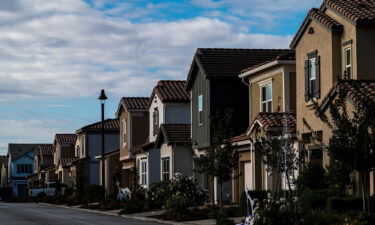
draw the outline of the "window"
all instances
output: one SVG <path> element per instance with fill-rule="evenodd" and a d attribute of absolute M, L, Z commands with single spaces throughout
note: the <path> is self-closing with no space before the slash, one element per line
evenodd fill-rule
<path fill-rule="evenodd" d="M 82 144 L 81 151 L 81 157 L 84 157 L 85 155 L 85 136 L 82 136 L 82 142 L 81 146 Z"/>
<path fill-rule="evenodd" d="M 309 59 L 305 61 L 305 101 L 308 101 L 314 98 L 318 99 L 319 97 L 320 99 L 320 56 L 317 56 L 317 52 L 315 52 L 309 54 Z"/>
<path fill-rule="evenodd" d="M 166 158 L 162 158 L 162 180 L 168 180 L 170 177 L 170 157 L 164 157 Z"/>
<path fill-rule="evenodd" d="M 124 120 L 123 118 L 122 123 L 123 138 L 123 146 L 126 146 L 127 145 L 126 140 L 127 125 L 125 118 Z"/>
<path fill-rule="evenodd" d="M 272 84 L 269 84 L 261 86 L 261 112 L 272 112 Z"/>
<path fill-rule="evenodd" d="M 153 114 L 153 135 L 156 136 L 158 132 L 159 126 L 159 113 L 158 108 L 155 108 Z"/>
<path fill-rule="evenodd" d="M 350 79 L 351 75 L 351 48 L 346 48 L 345 51 L 345 77 L 346 79 Z"/>
<path fill-rule="evenodd" d="M 140 183 L 143 187 L 147 187 L 147 158 L 142 158 L 140 161 Z"/>
<path fill-rule="evenodd" d="M 199 125 L 203 125 L 203 95 L 199 95 L 198 98 L 198 123 Z"/>
<path fill-rule="evenodd" d="M 28 174 L 32 173 L 32 164 L 17 164 L 17 173 L 20 174 Z"/>

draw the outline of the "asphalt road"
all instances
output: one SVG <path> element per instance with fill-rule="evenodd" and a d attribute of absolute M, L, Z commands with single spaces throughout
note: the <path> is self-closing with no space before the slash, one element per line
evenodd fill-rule
<path fill-rule="evenodd" d="M 157 223 L 129 219 L 121 217 L 105 215 L 95 213 L 79 211 L 79 210 L 61 208 L 57 207 L 41 205 L 32 203 L 0 203 L 0 225 L 121 225 L 157 225 Z"/>

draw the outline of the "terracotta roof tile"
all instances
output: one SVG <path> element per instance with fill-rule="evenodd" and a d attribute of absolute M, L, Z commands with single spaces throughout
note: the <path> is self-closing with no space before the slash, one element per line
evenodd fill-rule
<path fill-rule="evenodd" d="M 61 166 L 64 167 L 68 166 L 68 164 L 78 159 L 77 157 L 62 157 L 60 160 Z"/>
<path fill-rule="evenodd" d="M 240 72 L 243 73 L 247 71 L 249 71 L 262 66 L 267 64 L 276 60 L 295 60 L 295 50 L 289 50 L 289 52 L 285 52 L 277 56 L 276 57 L 269 60 L 253 66 L 245 69 Z"/>
<path fill-rule="evenodd" d="M 238 136 L 232 137 L 229 141 L 233 143 L 234 142 L 238 142 L 248 140 L 250 139 L 250 136 L 245 133 L 242 134 Z"/>
<path fill-rule="evenodd" d="M 368 24 L 374 25 L 375 23 L 375 0 L 324 0 L 324 4 L 330 7 L 342 15 L 346 17 L 356 23 L 357 25 Z"/>
<path fill-rule="evenodd" d="M 162 80 L 157 83 L 158 84 L 154 87 L 152 96 L 149 100 L 148 106 L 149 105 L 150 105 L 153 99 L 153 97 L 156 93 L 162 102 L 176 102 L 189 103 L 190 101 L 190 94 L 186 89 L 186 81 L 182 80 Z"/>
<path fill-rule="evenodd" d="M 54 150 L 54 148 L 52 144 L 42 144 L 44 145 L 39 145 L 36 151 L 36 154 L 38 155 L 42 154 L 40 155 L 52 155 Z"/>
<path fill-rule="evenodd" d="M 75 143 L 76 139 L 76 134 L 56 134 L 55 137 L 55 141 L 56 141 L 60 143 Z"/>
<path fill-rule="evenodd" d="M 287 120 L 288 132 L 293 133 L 297 132 L 296 131 L 296 115 L 293 113 L 258 113 L 251 126 L 249 127 L 253 127 L 253 124 L 257 123 L 257 122 L 261 124 L 262 127 L 266 132 L 277 133 L 283 132 L 285 128 L 285 115 L 287 116 Z"/>
<path fill-rule="evenodd" d="M 156 145 L 159 146 L 164 142 L 170 144 L 189 144 L 191 139 L 191 125 L 189 124 L 161 124 L 157 137 L 156 141 Z"/>
<path fill-rule="evenodd" d="M 148 109 L 148 104 L 149 98 L 147 97 L 123 97 L 121 100 L 121 104 L 126 108 L 129 110 L 133 109 L 140 110 L 145 109 L 143 110 Z"/>
<path fill-rule="evenodd" d="M 119 120 L 117 119 L 106 119 L 104 122 L 104 129 L 107 131 L 114 131 L 119 130 Z M 81 129 L 77 130 L 77 133 L 84 131 L 100 131 L 101 129 L 101 121 L 82 127 Z"/>
<path fill-rule="evenodd" d="M 132 147 L 130 150 L 131 152 L 136 153 L 142 152 L 155 147 L 155 142 L 150 142 L 148 139 L 146 142 L 140 145 Z"/>

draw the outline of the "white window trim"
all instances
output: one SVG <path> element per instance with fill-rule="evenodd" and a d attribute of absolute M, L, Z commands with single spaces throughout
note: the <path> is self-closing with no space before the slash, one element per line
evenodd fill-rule
<path fill-rule="evenodd" d="M 201 93 L 198 97 L 198 124 L 199 126 L 203 126 L 203 117 L 201 120 L 200 115 L 200 113 L 203 113 L 204 109 L 203 111 L 204 105 L 203 100 L 203 96 Z M 200 102 L 201 99 L 202 106 L 202 110 L 199 109 L 200 107 L 199 108 Z"/>
<path fill-rule="evenodd" d="M 258 83 L 259 84 L 260 92 L 260 99 L 259 97 L 260 103 L 260 112 L 263 112 L 263 110 L 262 106 L 264 102 L 262 100 L 262 88 L 266 86 L 270 85 L 271 87 L 272 94 L 271 99 L 270 101 L 265 101 L 266 103 L 271 102 L 271 110 L 269 111 L 273 112 L 273 91 L 272 78 Z"/>
<path fill-rule="evenodd" d="M 122 131 L 123 145 L 123 147 L 126 147 L 127 145 L 126 138 L 127 130 L 127 126 L 126 128 L 127 124 L 126 119 L 123 119 L 122 122 L 123 131 L 122 129 L 123 133 Z"/>
<path fill-rule="evenodd" d="M 352 54 L 351 47 L 347 47 L 349 48 L 345 48 L 345 71 L 349 68 L 351 71 L 352 61 Z M 350 51 L 350 56 L 349 54 L 350 59 L 350 63 L 348 65 L 347 56 L 347 52 Z M 350 75 L 351 77 L 351 74 Z"/>
<path fill-rule="evenodd" d="M 172 178 L 171 177 L 171 159 L 168 155 L 167 157 L 162 157 L 161 160 L 161 180 L 164 180 L 164 174 L 168 173 L 168 179 Z M 167 159 L 168 159 L 168 170 L 169 168 L 168 172 L 164 172 L 164 160 Z"/>
<path fill-rule="evenodd" d="M 139 183 L 143 188 L 147 188 L 148 186 L 148 161 L 147 157 L 145 158 L 141 158 L 139 161 L 139 175 L 140 173 L 139 179 Z M 145 169 L 146 171 L 147 172 L 142 172 L 142 165 L 143 161 L 146 165 Z M 142 176 L 144 175 L 146 176 L 145 180 L 145 184 L 142 184 Z"/>

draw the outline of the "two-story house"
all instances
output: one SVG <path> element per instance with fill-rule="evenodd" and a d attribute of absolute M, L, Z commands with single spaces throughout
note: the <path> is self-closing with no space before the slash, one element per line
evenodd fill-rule
<path fill-rule="evenodd" d="M 7 173 L 8 161 L 8 157 L 6 156 L 0 156 L 0 188 L 4 188 L 7 184 Z"/>
<path fill-rule="evenodd" d="M 210 49 L 198 48 L 193 59 L 187 79 L 187 90 L 191 93 L 192 143 L 192 147 L 197 154 L 204 154 L 205 151 L 212 146 L 212 132 L 210 119 L 214 116 L 217 111 L 223 112 L 227 109 L 233 110 L 233 116 L 232 127 L 234 135 L 239 135 L 245 132 L 249 125 L 249 109 L 248 105 L 249 99 L 249 91 L 246 83 L 237 77 L 242 70 L 267 61 L 273 59 L 279 55 L 289 50 L 257 49 Z M 218 200 L 218 190 L 217 185 L 214 185 L 214 179 L 204 174 L 200 174 L 196 173 L 196 177 L 202 187 L 210 191 L 210 196 L 211 200 Z M 225 201 L 230 202 L 231 190 L 231 182 L 226 182 L 224 189 Z"/>
<path fill-rule="evenodd" d="M 81 128 L 76 131 L 75 151 L 74 156 L 77 159 L 67 164 L 70 168 L 70 178 L 72 185 L 76 184 L 76 179 L 80 179 L 78 175 L 81 171 L 84 175 L 85 182 L 89 184 L 101 184 L 101 172 L 100 165 L 99 161 L 94 157 L 100 155 L 102 151 L 101 122 L 97 122 L 92 124 L 87 125 Z M 105 140 L 104 142 L 105 146 L 104 150 L 107 152 L 115 150 L 119 148 L 119 119 L 105 119 L 104 122 L 104 136 Z"/>
<path fill-rule="evenodd" d="M 375 79 L 375 75 L 373 71 L 373 65 L 375 62 L 375 31 L 374 27 L 375 21 L 374 15 L 375 1 L 361 1 L 357 0 L 347 1 L 325 0 L 319 9 L 314 8 L 309 11 L 303 23 L 297 32 L 291 43 L 290 47 L 296 50 L 296 83 L 302 86 L 302 88 L 297 88 L 296 95 L 297 130 L 300 139 L 304 141 L 303 149 L 308 151 L 308 159 L 321 163 L 325 168 L 329 163 L 329 157 L 326 151 L 322 151 L 322 146 L 309 141 L 312 135 L 310 130 L 305 127 L 303 121 L 304 119 L 318 135 L 322 143 L 328 144 L 331 132 L 329 128 L 314 115 L 313 104 L 313 99 L 320 105 L 324 104 L 324 99 L 334 93 L 336 88 L 333 88 L 338 79 L 350 79 L 365 83 L 371 80 Z M 354 191 L 358 193 L 360 188 L 356 187 L 357 191 Z"/>
<path fill-rule="evenodd" d="M 160 181 L 162 178 L 161 172 L 163 168 L 166 170 L 170 171 L 172 160 L 171 158 L 168 164 L 165 163 L 166 167 L 161 167 L 162 162 L 160 149 L 155 145 L 161 124 L 190 124 L 190 96 L 186 89 L 186 81 L 160 80 L 154 88 L 148 103 L 149 117 L 149 131 L 148 140 L 143 144 L 132 148 L 131 151 L 136 155 L 136 163 L 138 170 L 139 184 L 146 188 L 148 188 L 150 184 Z M 173 175 L 169 172 L 169 177 Z"/>
<path fill-rule="evenodd" d="M 27 188 L 28 182 L 27 177 L 34 172 L 34 155 L 36 148 L 41 144 L 16 144 L 10 143 L 8 146 L 8 172 L 7 176 L 8 178 L 8 182 L 12 187 L 12 192 L 13 196 L 19 197 L 23 197 L 27 195 Z"/>
<path fill-rule="evenodd" d="M 54 138 L 53 145 L 54 148 L 53 153 L 53 163 L 55 166 L 55 173 L 57 177 L 56 178 L 58 181 L 63 183 L 68 186 L 72 186 L 69 180 L 69 170 L 68 163 L 69 163 L 77 158 L 74 157 L 74 146 L 76 138 L 76 134 L 56 134 Z M 54 171 L 52 168 L 48 168 L 48 171 L 47 180 L 53 180 L 53 176 L 49 176 L 49 174 Z"/>
<path fill-rule="evenodd" d="M 285 115 L 287 119 L 285 125 L 289 124 L 289 128 L 293 128 L 293 134 L 295 134 L 295 110 L 296 106 L 295 102 L 296 86 L 295 79 L 296 75 L 295 70 L 295 52 L 292 50 L 285 50 L 274 58 L 262 63 L 243 70 L 239 76 L 247 85 L 250 98 L 248 103 L 250 123 L 249 127 L 245 133 L 236 137 L 231 140 L 238 153 L 239 159 L 238 166 L 236 172 L 236 178 L 232 180 L 232 201 L 238 202 L 242 192 L 244 191 L 246 186 L 249 190 L 274 190 L 273 185 L 281 185 L 279 184 L 274 184 L 273 180 L 280 180 L 275 178 L 276 174 L 272 173 L 274 177 L 269 176 L 268 172 L 260 157 L 254 149 L 250 139 L 254 141 L 255 138 L 273 135 L 280 135 L 280 128 L 283 128 Z"/>
<path fill-rule="evenodd" d="M 119 120 L 120 124 L 120 160 L 122 164 L 122 178 L 121 185 L 123 188 L 128 187 L 133 187 L 134 183 L 135 165 L 135 156 L 131 153 L 130 149 L 134 147 L 142 144 L 146 142 L 149 134 L 149 114 L 148 105 L 149 97 L 124 97 L 120 100 L 116 114 L 116 115 Z"/>
<path fill-rule="evenodd" d="M 53 150 L 54 152 L 53 144 L 47 144 L 43 145 L 39 145 L 36 149 L 34 155 L 34 173 L 30 175 L 29 176 L 28 178 L 29 188 L 37 188 L 44 184 L 47 180 L 46 179 L 46 174 L 45 169 L 49 168 L 52 166 L 54 166 L 53 161 Z"/>

